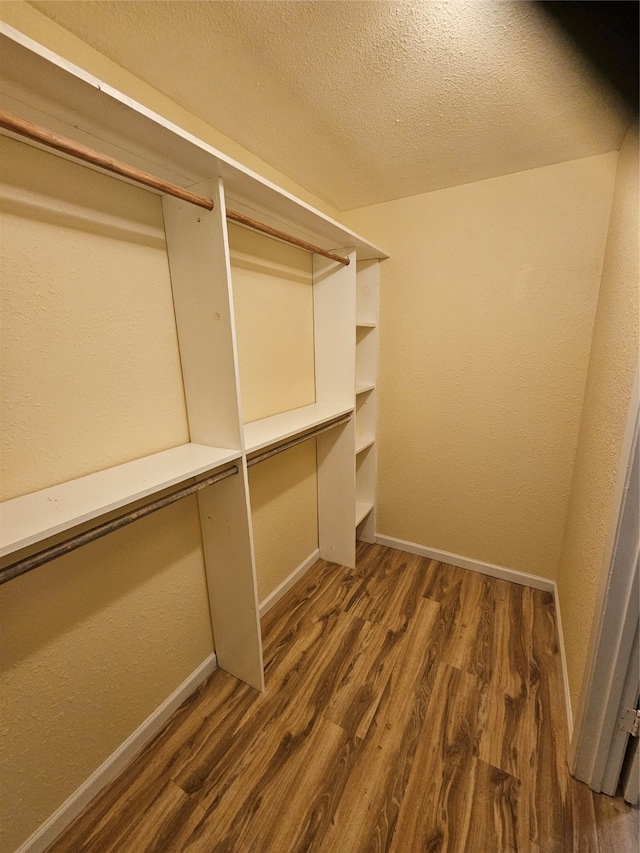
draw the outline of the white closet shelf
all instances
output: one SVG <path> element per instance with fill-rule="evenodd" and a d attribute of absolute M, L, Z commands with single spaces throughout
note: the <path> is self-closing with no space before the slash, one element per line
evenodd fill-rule
<path fill-rule="evenodd" d="M 356 395 L 363 394 L 376 389 L 375 383 L 361 382 L 362 383 L 357 383 L 355 391 Z"/>
<path fill-rule="evenodd" d="M 386 253 L 346 227 L 226 155 L 68 60 L 55 54 L 4 22 L 0 22 L 0 48 L 3 58 L 3 104 L 5 109 L 21 118 L 34 122 L 133 166 L 184 188 L 214 177 L 223 178 L 227 192 L 241 212 L 258 218 L 279 229 L 326 248 L 354 246 L 359 260 L 389 257 Z M 47 81 L 46 93 L 42 86 L 42 79 Z"/>
<path fill-rule="evenodd" d="M 100 516 L 198 475 L 211 471 L 224 464 L 241 458 L 241 451 L 190 443 L 160 452 L 3 502 L 0 506 L 0 556 L 7 555 Z"/>
<path fill-rule="evenodd" d="M 371 502 L 356 502 L 356 507 L 355 526 L 357 527 L 372 510 L 375 505 Z"/>
<path fill-rule="evenodd" d="M 360 453 L 373 445 L 375 441 L 375 436 L 356 436 L 356 454 Z"/>
<path fill-rule="evenodd" d="M 354 407 L 332 407 L 325 404 L 315 403 L 307 406 L 291 410 L 249 423 L 244 425 L 245 449 L 248 454 L 295 436 L 338 417 L 352 412 Z"/>
<path fill-rule="evenodd" d="M 356 322 L 356 327 L 358 328 L 369 329 L 375 329 L 376 327 L 376 323 L 370 322 Z"/>

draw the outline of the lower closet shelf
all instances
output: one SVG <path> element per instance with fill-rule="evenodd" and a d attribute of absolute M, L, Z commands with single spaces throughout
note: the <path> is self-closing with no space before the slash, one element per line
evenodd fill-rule
<path fill-rule="evenodd" d="M 374 505 L 373 503 L 365 502 L 357 502 L 356 507 L 355 526 L 357 527 L 364 519 L 373 509 Z"/>
<path fill-rule="evenodd" d="M 5 556 L 112 511 L 240 458 L 241 451 L 189 443 L 138 459 L 3 502 L 0 506 L 0 556 Z"/>
<path fill-rule="evenodd" d="M 244 425 L 245 448 L 248 454 L 267 447 L 272 444 L 290 438 L 328 422 L 342 415 L 351 413 L 354 407 L 332 407 L 320 404 L 313 404 L 291 410 L 249 423 Z"/>

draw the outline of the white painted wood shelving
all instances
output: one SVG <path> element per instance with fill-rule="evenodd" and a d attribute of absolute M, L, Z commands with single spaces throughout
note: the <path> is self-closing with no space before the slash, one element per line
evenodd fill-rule
<path fill-rule="evenodd" d="M 357 538 L 364 541 L 373 542 L 376 528 L 375 510 L 376 459 L 377 381 L 379 274 L 379 264 L 371 259 L 357 262 L 356 283 L 356 495 L 356 518 Z"/>
<path fill-rule="evenodd" d="M 219 665 L 255 687 L 263 688 L 262 656 L 247 474 L 247 455 L 278 444 L 354 411 L 356 417 L 317 436 L 320 556 L 348 566 L 355 564 L 355 530 L 365 539 L 374 535 L 374 515 L 378 262 L 387 255 L 367 241 L 86 72 L 3 23 L 0 36 L 4 62 L 3 108 L 11 113 L 215 201 L 211 212 L 165 194 L 162 200 L 191 443 L 6 502 L 1 506 L 1 555 L 17 558 L 33 547 L 89 521 L 234 462 L 240 473 L 199 492 L 198 497 L 211 613 Z M 243 426 L 240 419 L 238 365 L 226 215 L 227 206 L 322 247 L 350 257 L 349 267 L 314 254 L 313 279 L 316 403 Z"/>

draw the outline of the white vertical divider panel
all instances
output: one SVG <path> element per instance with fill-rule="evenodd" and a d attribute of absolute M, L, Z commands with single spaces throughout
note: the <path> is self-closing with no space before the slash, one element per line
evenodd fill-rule
<path fill-rule="evenodd" d="M 313 259 L 314 326 L 315 345 L 316 399 L 318 403 L 342 408 L 355 406 L 355 314 L 356 302 L 355 281 L 356 255 L 353 249 L 341 250 L 340 254 L 350 257 L 349 267 L 315 255 Z M 355 417 L 349 423 L 321 434 L 317 439 L 319 548 L 321 558 L 350 567 L 355 567 L 355 475 L 353 462 L 355 451 Z"/>
<path fill-rule="evenodd" d="M 362 324 L 372 324 L 377 325 L 378 321 L 379 303 L 379 263 L 377 259 L 357 262 L 356 283 L 357 298 L 356 303 L 356 322 Z"/>
<path fill-rule="evenodd" d="M 193 188 L 195 192 L 211 197 L 215 208 L 207 211 L 171 197 L 162 198 L 174 303 L 191 440 L 202 444 L 243 449 L 237 355 L 223 184 L 221 180 L 209 180 Z M 218 665 L 257 689 L 264 689 L 261 639 L 246 467 L 239 459 L 239 474 L 199 493 L 198 499 L 210 608 Z"/>
<path fill-rule="evenodd" d="M 170 196 L 163 196 L 163 210 L 175 311 L 191 439 L 195 443 L 241 449 L 237 378 L 233 341 L 234 335 L 225 236 L 226 223 L 223 190 L 218 180 L 209 180 L 193 188 L 194 192 L 210 197 L 214 202 L 214 209 L 209 211 Z"/>
<path fill-rule="evenodd" d="M 242 465 L 240 473 L 199 493 L 199 505 L 210 605 L 218 666 L 259 690 L 264 690 L 262 651 L 251 521 L 248 503 L 248 491 L 246 466 Z"/>

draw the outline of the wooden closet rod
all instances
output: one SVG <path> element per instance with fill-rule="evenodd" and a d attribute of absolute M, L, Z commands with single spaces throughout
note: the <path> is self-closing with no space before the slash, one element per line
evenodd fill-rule
<path fill-rule="evenodd" d="M 303 249 L 311 253 L 318 254 L 347 266 L 351 263 L 349 259 L 328 250 L 323 249 L 315 245 L 287 233 L 274 228 L 266 224 L 235 211 L 227 209 L 226 214 L 227 218 L 244 226 L 261 232 L 267 235 L 278 239 Z"/>
<path fill-rule="evenodd" d="M 122 177 L 183 200 L 209 210 L 214 210 L 212 200 L 170 183 L 105 155 L 58 134 L 6 112 L 0 110 L 0 127 L 66 154 Z M 227 218 L 247 227 L 284 241 L 300 248 L 348 266 L 349 259 L 328 251 L 270 226 L 234 210 L 227 210 Z"/>
<path fill-rule="evenodd" d="M 213 210 L 214 204 L 211 199 L 201 196 L 96 151 L 65 137 L 59 135 L 31 122 L 19 118 L 9 113 L 0 111 L 0 127 L 91 164 L 95 165 L 112 173 L 132 180 L 162 192 L 176 197 L 209 210 Z"/>
<path fill-rule="evenodd" d="M 71 552 L 127 525 L 149 515 L 199 491 L 238 473 L 239 469 L 236 464 L 192 485 L 181 488 L 160 498 L 69 538 L 60 543 L 17 561 L 0 570 L 0 585 L 9 581 L 61 556 Z"/>
<path fill-rule="evenodd" d="M 286 442 L 275 447 L 253 456 L 247 460 L 247 468 L 251 467 L 286 450 L 310 439 L 337 426 L 347 423 L 351 420 L 351 414 L 347 414 L 307 432 L 303 435 Z"/>
<path fill-rule="evenodd" d="M 209 210 L 213 209 L 215 203 L 211 199 L 204 197 L 112 158 L 33 123 L 6 112 L 0 110 L 0 127 L 110 172 Z M 321 248 L 238 212 L 227 209 L 226 214 L 227 218 L 235 222 L 313 253 L 318 254 L 345 265 L 349 265 L 349 259 L 327 250 Z"/>

